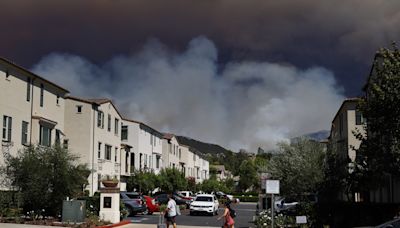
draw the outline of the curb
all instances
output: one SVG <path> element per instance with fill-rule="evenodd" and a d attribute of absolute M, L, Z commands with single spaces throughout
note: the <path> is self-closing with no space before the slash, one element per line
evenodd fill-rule
<path fill-rule="evenodd" d="M 128 220 L 124 220 L 118 223 L 107 225 L 101 226 L 97 226 L 97 228 L 111 228 L 120 226 L 124 225 L 129 224 L 132 222 Z"/>

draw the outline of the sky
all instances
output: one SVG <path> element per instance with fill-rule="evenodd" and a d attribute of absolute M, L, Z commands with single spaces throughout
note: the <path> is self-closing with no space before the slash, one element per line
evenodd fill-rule
<path fill-rule="evenodd" d="M 393 41 L 399 41 L 400 2 L 396 0 L 354 0 L 338 1 L 282 0 L 278 1 L 258 0 L 134 0 L 63 1 L 41 0 L 5 0 L 0 3 L 2 10 L 0 17 L 1 36 L 0 43 L 0 55 L 70 90 L 72 95 L 86 97 L 110 97 L 126 117 L 142 121 L 159 130 L 218 144 L 234 150 L 244 149 L 255 151 L 258 147 L 273 149 L 278 141 L 321 130 L 329 130 L 332 119 L 344 98 L 362 95 L 362 88 L 369 73 L 375 52 L 380 48 L 390 46 Z"/>

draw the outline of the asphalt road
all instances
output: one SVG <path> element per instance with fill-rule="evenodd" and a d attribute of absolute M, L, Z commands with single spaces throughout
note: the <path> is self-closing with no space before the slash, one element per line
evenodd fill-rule
<path fill-rule="evenodd" d="M 221 227 L 223 223 L 223 219 L 217 220 L 218 217 L 222 215 L 224 209 L 220 207 L 218 215 L 214 216 L 208 215 L 199 215 L 189 216 L 189 210 L 181 211 L 182 215 L 178 216 L 176 219 L 179 228 L 179 225 L 192 226 L 196 226 L 203 227 L 201 226 L 217 227 Z M 254 224 L 252 223 L 256 210 L 256 203 L 241 203 L 233 205 L 233 209 L 237 212 L 237 216 L 235 219 L 235 228 L 241 228 L 254 227 Z M 131 217 L 127 218 L 133 223 L 150 224 L 157 224 L 159 220 L 159 214 L 154 214 L 152 215 L 138 215 Z"/>

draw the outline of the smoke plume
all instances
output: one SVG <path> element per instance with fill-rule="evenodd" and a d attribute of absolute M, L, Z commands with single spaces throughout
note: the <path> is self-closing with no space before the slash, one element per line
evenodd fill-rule
<path fill-rule="evenodd" d="M 148 41 L 141 51 L 128 55 L 116 56 L 102 64 L 95 64 L 80 56 L 62 53 L 55 53 L 45 56 L 33 68 L 34 72 L 70 90 L 72 95 L 86 97 L 107 97 L 112 99 L 125 117 L 142 121 L 162 132 L 170 132 L 221 145 L 236 151 L 242 148 L 255 152 L 258 147 L 272 149 L 278 141 L 323 129 L 329 129 L 333 117 L 343 98 L 343 90 L 337 86 L 335 78 L 332 72 L 322 67 L 315 67 L 300 69 L 288 64 L 254 61 L 229 62 L 225 64 L 219 63 L 217 49 L 212 41 L 204 37 L 197 37 L 189 42 L 185 50 L 181 52 L 173 51 L 155 39 Z"/>

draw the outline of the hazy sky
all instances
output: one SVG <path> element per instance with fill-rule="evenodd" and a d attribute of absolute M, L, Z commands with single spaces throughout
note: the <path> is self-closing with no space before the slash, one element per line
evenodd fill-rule
<path fill-rule="evenodd" d="M 158 129 L 220 144 L 233 149 L 245 148 L 253 150 L 260 146 L 271 149 L 277 140 L 329 128 L 333 117 L 344 97 L 362 95 L 361 88 L 369 72 L 375 51 L 399 39 L 400 1 L 394 0 L 299 1 L 237 0 L 109 0 L 89 1 L 11 0 L 1 2 L 0 26 L 1 30 L 0 55 L 32 70 L 70 90 L 73 95 L 88 97 L 111 97 L 127 117 L 143 121 Z"/>

